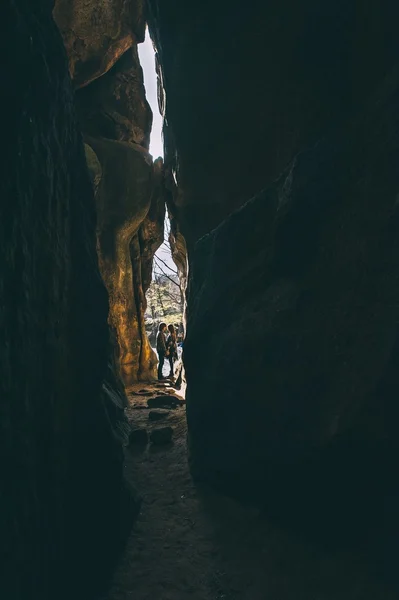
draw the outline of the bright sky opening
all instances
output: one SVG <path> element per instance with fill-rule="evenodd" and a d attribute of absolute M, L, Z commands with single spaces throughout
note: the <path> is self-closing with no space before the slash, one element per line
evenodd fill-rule
<path fill-rule="evenodd" d="M 159 111 L 157 92 L 157 78 L 155 66 L 155 52 L 147 27 L 145 41 L 138 45 L 138 50 L 140 62 L 143 70 L 145 88 L 147 100 L 153 112 L 153 122 L 150 140 L 150 145 L 149 150 L 152 155 L 154 160 L 159 157 L 163 157 L 164 153 L 163 149 L 162 132 L 162 118 Z"/>

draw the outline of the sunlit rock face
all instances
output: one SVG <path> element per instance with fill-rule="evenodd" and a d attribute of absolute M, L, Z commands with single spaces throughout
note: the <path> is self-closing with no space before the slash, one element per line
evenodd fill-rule
<path fill-rule="evenodd" d="M 51 17 L 50 3 L 32 3 L 21 0 L 4 0 L 1 42 L 14 51 L 5 55 L 2 72 L 8 83 L 2 94 L 2 103 L 6 116 L 2 127 L 8 148 L 1 161 L 0 278 L 1 313 L 0 408 L 0 460 L 1 464 L 0 521 L 0 550 L 1 558 L 0 597 L 9 600 L 40 598 L 44 600 L 98 597 L 96 586 L 102 579 L 135 513 L 135 504 L 131 504 L 123 480 L 122 448 L 117 440 L 116 423 L 108 401 L 109 394 L 121 394 L 107 369 L 109 359 L 108 312 L 107 295 L 97 266 L 95 205 L 76 116 L 68 66 L 61 37 Z"/>
<path fill-rule="evenodd" d="M 164 203 L 163 192 L 163 163 L 153 164 L 148 151 L 152 119 L 152 113 L 145 96 L 142 71 L 137 52 L 137 43 L 144 40 L 143 2 L 80 2 L 66 3 L 61 0 L 56 5 L 54 15 L 64 38 L 74 82 L 79 88 L 75 95 L 80 124 L 87 143 L 87 155 L 96 188 L 96 198 L 98 210 L 98 248 L 101 272 L 109 294 L 110 302 L 109 321 L 115 343 L 115 357 L 119 372 L 126 385 L 155 377 L 157 358 L 149 344 L 145 330 L 144 317 L 146 306 L 145 292 L 149 284 L 147 280 L 151 276 L 153 255 L 163 240 Z"/>
<path fill-rule="evenodd" d="M 54 17 L 60 29 L 69 58 L 70 73 L 75 85 L 79 87 L 84 86 L 108 71 L 129 48 L 138 43 L 144 41 L 145 29 L 144 8 L 145 2 L 141 0 L 101 0 L 97 1 L 77 0 L 55 0 Z"/>
<path fill-rule="evenodd" d="M 86 139 L 94 150 L 102 167 L 102 176 L 97 195 L 98 226 L 98 248 L 101 271 L 109 293 L 110 308 L 109 321 L 116 334 L 118 345 L 118 358 L 122 377 L 127 385 L 139 377 L 148 378 L 153 372 L 157 362 L 148 343 L 144 325 L 145 298 L 139 296 L 142 292 L 140 251 L 137 256 L 137 248 L 139 231 L 149 212 L 153 198 L 154 182 L 154 170 L 151 158 L 144 149 L 136 145 L 108 140 Z M 133 265 L 131 252 L 135 256 Z M 158 199 L 154 198 L 155 206 Z"/>

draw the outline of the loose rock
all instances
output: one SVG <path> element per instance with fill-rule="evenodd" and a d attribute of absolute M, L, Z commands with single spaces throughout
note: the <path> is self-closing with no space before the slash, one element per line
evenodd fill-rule
<path fill-rule="evenodd" d="M 156 429 L 151 432 L 150 437 L 151 442 L 156 445 L 162 445 L 170 443 L 173 435 L 173 431 L 172 427 L 164 427 L 162 428 Z"/>
<path fill-rule="evenodd" d="M 148 399 L 147 404 L 149 408 L 177 408 L 177 406 L 181 406 L 184 402 L 180 399 L 174 396 L 157 396 L 153 398 Z"/>
<path fill-rule="evenodd" d="M 152 421 L 156 421 L 161 420 L 167 418 L 169 414 L 169 410 L 155 410 L 149 412 L 149 420 Z"/>
<path fill-rule="evenodd" d="M 137 445 L 144 445 L 148 443 L 148 433 L 146 429 L 144 428 L 136 428 L 131 431 L 129 435 L 129 442 L 132 446 L 132 444 Z"/>

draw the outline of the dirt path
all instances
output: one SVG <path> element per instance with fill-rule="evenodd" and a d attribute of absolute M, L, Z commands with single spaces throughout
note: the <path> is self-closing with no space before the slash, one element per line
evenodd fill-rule
<path fill-rule="evenodd" d="M 365 600 L 390 600 L 394 597 L 374 581 L 348 556 L 331 556 L 294 538 L 268 522 L 257 510 L 244 508 L 234 501 L 209 491 L 196 489 L 191 480 L 186 461 L 186 428 L 184 407 L 171 411 L 165 422 L 149 424 L 148 409 L 133 408 L 134 404 L 146 404 L 145 400 L 130 395 L 129 417 L 138 426 L 160 427 L 167 424 L 174 428 L 174 442 L 168 446 L 127 450 L 126 473 L 143 496 L 142 509 L 114 578 L 113 586 L 106 600 Z"/>

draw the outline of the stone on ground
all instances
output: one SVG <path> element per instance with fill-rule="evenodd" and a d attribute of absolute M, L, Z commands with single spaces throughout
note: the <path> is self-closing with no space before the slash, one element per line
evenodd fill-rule
<path fill-rule="evenodd" d="M 183 404 L 182 400 L 174 396 L 155 396 L 157 397 L 148 399 L 147 404 L 149 408 L 175 408 Z"/>
<path fill-rule="evenodd" d="M 142 445 L 147 444 L 148 440 L 148 433 L 146 429 L 144 428 L 136 428 L 131 431 L 129 437 L 129 443 L 132 445 Z"/>
<path fill-rule="evenodd" d="M 169 410 L 154 410 L 149 412 L 149 420 L 153 421 L 157 421 L 160 420 L 167 418 L 169 414 Z"/>
<path fill-rule="evenodd" d="M 164 428 L 159 428 L 152 431 L 150 435 L 150 439 L 153 444 L 158 445 L 162 445 L 170 443 L 172 441 L 173 431 L 172 427 L 162 427 Z"/>

